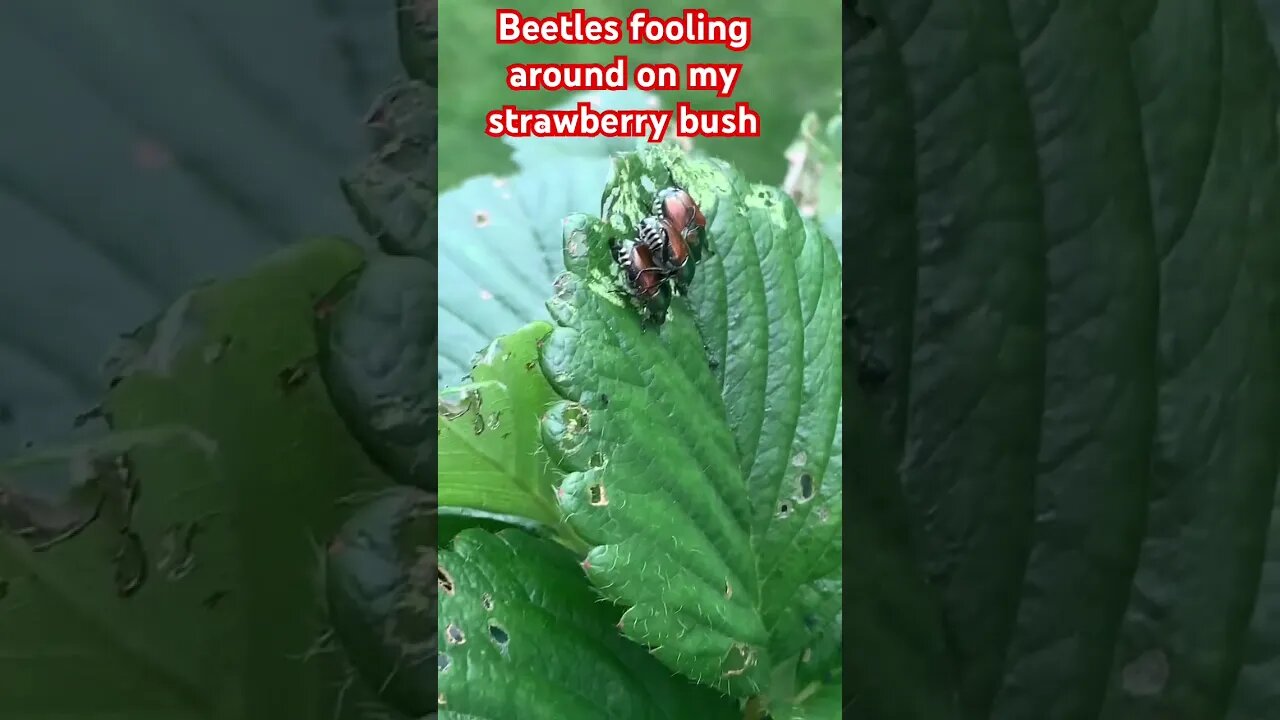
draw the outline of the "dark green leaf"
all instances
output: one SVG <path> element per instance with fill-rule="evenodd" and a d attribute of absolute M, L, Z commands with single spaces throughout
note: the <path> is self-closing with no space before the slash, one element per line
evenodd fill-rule
<path fill-rule="evenodd" d="M 770 720 L 839 720 L 850 716 L 842 712 L 840 684 L 812 686 L 806 690 L 806 694 L 786 703 L 782 703 L 770 710 Z"/>
<path fill-rule="evenodd" d="M 113 365 L 119 379 L 103 407 L 116 433 L 64 455 L 61 475 L 42 475 L 38 485 L 21 483 L 13 466 L 4 473 L 5 495 L 21 499 L 20 506 L 0 516 L 0 574 L 6 591 L 0 601 L 0 633 L 4 638 L 5 712 L 23 717 L 178 718 L 333 718 L 342 677 L 329 656 L 306 659 L 327 625 L 319 600 L 317 547 L 341 523 L 340 499 L 382 481 L 336 415 L 314 370 L 313 302 L 360 263 L 359 250 L 340 241 L 314 241 L 274 258 L 244 279 L 195 290 L 137 333 Z M 30 543 L 65 536 L 41 553 Z M 10 532 L 23 527 L 34 529 L 25 539 Z M 77 535 L 65 537 L 80 522 L 89 522 Z"/>
<path fill-rule="evenodd" d="M 420 717 L 435 708 L 435 671 L 437 619 L 436 548 L 437 526 L 433 497 L 413 488 L 396 488 L 376 498 L 359 510 L 329 545 L 326 569 L 328 614 L 345 653 L 368 687 L 377 688 L 379 696 L 399 711 L 411 717 Z"/>
<path fill-rule="evenodd" d="M 429 490 L 437 484 L 436 452 L 437 438 L 430 434 L 436 427 L 436 364 L 434 291 L 437 277 L 431 264 L 412 257 L 374 256 L 358 276 L 349 279 L 350 293 L 322 307 L 320 368 L 333 400 L 354 436 L 359 439 L 371 457 L 382 465 L 395 480 Z"/>
<path fill-rule="evenodd" d="M 411 78 L 433 85 L 437 85 L 438 61 L 438 0 L 396 0 L 398 41 L 401 63 Z"/>
<path fill-rule="evenodd" d="M 922 571 L 940 594 L 963 706 L 971 717 L 1083 719 L 1267 717 L 1274 713 L 1275 647 L 1273 577 L 1259 581 L 1274 506 L 1280 409 L 1280 327 L 1275 322 L 1280 260 L 1277 184 L 1276 67 L 1255 2 L 1243 0 L 1217 2 L 946 3 L 922 1 L 866 3 L 880 25 L 847 55 L 845 98 L 854 143 L 846 144 L 854 301 L 860 381 L 874 409 L 874 422 L 850 429 L 889 450 L 885 465 L 897 468 Z M 869 579 L 889 604 L 904 597 Z"/>
<path fill-rule="evenodd" d="M 735 702 L 675 677 L 639 647 L 617 633 L 618 610 L 591 594 L 573 555 L 557 545 L 513 529 L 494 535 L 476 529 L 458 534 L 450 548 L 440 552 L 439 699 L 442 719 L 506 720 L 513 718 L 536 720 L 728 720 L 739 717 Z"/>
<path fill-rule="evenodd" d="M 437 90 L 419 81 L 403 81 L 395 84 L 380 96 L 366 116 L 365 123 L 375 146 L 373 153 L 362 166 L 341 180 L 342 191 L 364 230 L 375 239 L 383 251 L 393 254 L 415 256 L 434 265 L 437 251 L 437 157 L 436 136 Z"/>
<path fill-rule="evenodd" d="M 5 88 L 6 128 L 0 142 L 0 304 L 5 310 L 0 343 L 0 454 L 10 454 L 27 441 L 60 441 L 70 429 L 70 419 L 96 403 L 102 388 L 97 365 L 113 337 L 148 318 L 199 281 L 238 272 L 282 245 L 319 232 L 345 232 L 356 229 L 333 181 L 364 152 L 354 128 L 369 99 L 395 70 L 390 7 L 384 2 L 138 0 L 130 3 L 87 3 L 74 7 L 41 2 L 0 3 L 0 84 Z"/>

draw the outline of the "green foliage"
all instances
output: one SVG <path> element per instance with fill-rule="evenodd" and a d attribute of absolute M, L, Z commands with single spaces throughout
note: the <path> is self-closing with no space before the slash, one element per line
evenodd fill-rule
<path fill-rule="evenodd" d="M 515 139 L 509 142 L 521 171 L 509 177 L 486 175 L 473 178 L 440 195 L 439 302 L 440 371 L 443 385 L 454 385 L 469 368 L 472 351 L 533 321 L 548 319 L 543 307 L 548 288 L 562 268 L 560 220 L 573 213 L 599 211 L 600 189 L 610 173 L 610 153 L 632 148 L 635 141 L 603 138 Z M 641 92 L 595 93 L 602 105 L 617 108 L 649 107 L 654 96 Z M 583 98 L 575 95 L 564 103 L 570 108 Z"/>
<path fill-rule="evenodd" d="M 437 90 L 419 80 L 398 81 L 383 92 L 366 116 L 365 122 L 374 150 L 362 165 L 341 180 L 340 187 L 362 228 L 387 254 L 413 256 L 434 264 L 436 258 L 437 196 L 436 174 L 437 156 L 436 130 Z"/>
<path fill-rule="evenodd" d="M 19 452 L 26 445 L 72 442 L 70 418 L 99 402 L 102 385 L 98 365 L 114 338 L 159 311 L 198 282 L 240 274 L 273 251 L 316 232 L 347 233 L 356 229 L 333 179 L 364 151 L 353 127 L 377 87 L 395 72 L 395 49 L 387 42 L 390 15 L 387 1 L 233 0 L 170 3 L 144 1 L 127 3 L 85 3 L 72 8 L 44 2 L 0 3 L 0 78 L 9 112 L 0 145 L 3 182 L 0 191 L 0 308 L 0 457 Z"/>
<path fill-rule="evenodd" d="M 321 300 L 318 322 L 320 331 L 319 366 L 334 403 L 353 435 L 361 441 L 367 453 L 397 481 L 428 490 L 436 486 L 436 427 L 435 326 L 434 293 L 436 277 L 430 264 L 414 257 L 373 256 L 364 268 Z"/>
<path fill-rule="evenodd" d="M 0 471 L 0 491 L 7 500 L 0 528 L 0 636 L 4 637 L 5 712 L 23 717 L 248 718 L 333 718 L 343 677 L 332 657 L 301 659 L 328 625 L 317 596 L 315 545 L 335 532 L 342 517 L 339 499 L 372 486 L 379 476 L 331 406 L 313 365 L 317 346 L 311 330 L 317 297 L 360 264 L 359 250 L 337 240 L 309 242 L 272 259 L 247 278 L 196 289 L 130 337 L 110 365 L 118 379 L 100 408 L 113 433 L 60 454 L 21 457 Z"/>
<path fill-rule="evenodd" d="M 921 2 L 864 2 L 879 24 L 845 56 L 849 192 L 852 354 L 869 417 L 851 426 L 859 465 L 875 460 L 888 479 L 857 491 L 884 509 L 846 547 L 846 564 L 866 596 L 849 634 L 900 651 L 892 663 L 877 651 L 846 671 L 855 689 L 854 713 L 883 718 L 1255 718 L 1275 715 L 1277 679 L 1276 433 L 1280 426 L 1280 332 L 1275 321 L 1280 276 L 1276 64 L 1254 1 L 1006 4 Z M 875 608 L 905 605 L 913 612 L 890 625 Z M 920 578 L 933 589 L 936 613 L 917 594 Z M 906 687 L 925 697 L 909 706 L 900 699 Z M 948 672 L 933 671 L 942 647 Z"/>
<path fill-rule="evenodd" d="M 728 720 L 737 716 L 736 703 L 673 676 L 641 648 L 618 635 L 618 614 L 611 605 L 600 603 L 583 581 L 578 560 L 565 549 L 517 530 L 505 530 L 497 534 L 471 529 L 455 537 L 449 549 L 440 551 L 439 700 L 442 719 L 527 717 L 531 720 L 594 720 L 603 716 L 623 720 Z"/>
<path fill-rule="evenodd" d="M 437 603 L 436 552 L 437 523 L 434 498 L 414 488 L 396 488 L 372 499 L 350 518 L 328 548 L 326 564 L 326 595 L 329 617 L 341 645 L 361 679 L 393 707 L 412 717 L 421 717 L 435 709 L 436 698 L 432 694 L 436 638 Z"/>
<path fill-rule="evenodd" d="M 552 526 L 560 522 L 549 479 L 545 475 L 547 456 L 541 445 L 535 420 L 554 401 L 554 395 L 537 367 L 540 348 L 551 329 L 546 323 L 534 323 L 511 335 L 495 340 L 477 359 L 472 369 L 472 382 L 442 392 L 439 398 L 439 495 L 442 505 L 522 517 Z"/>
<path fill-rule="evenodd" d="M 838 676 L 841 508 L 837 433 L 841 389 L 838 332 L 839 264 L 833 244 L 778 191 L 745 183 L 736 172 L 716 160 L 690 158 L 672 146 L 619 155 L 604 193 L 603 220 L 576 213 L 559 223 L 565 268 L 547 305 L 556 327 L 537 334 L 542 373 L 519 374 L 520 361 L 508 364 L 508 387 L 549 383 L 562 399 L 542 412 L 526 409 L 497 424 L 513 433 L 541 418 L 541 442 L 556 470 L 557 536 L 579 553 L 588 581 L 606 598 L 625 609 L 618 625 L 624 636 L 682 675 L 741 698 L 787 690 L 770 686 L 780 664 L 790 688 L 799 681 L 816 688 Z M 706 251 L 691 296 L 677 299 L 662 326 L 645 323 L 619 289 L 609 246 L 632 231 L 658 189 L 673 181 L 688 189 L 707 216 Z M 441 395 L 476 394 L 485 361 L 473 368 L 473 384 Z M 501 494 L 480 490 L 469 506 L 493 510 L 479 502 Z M 442 444 L 442 504 L 445 476 L 453 471 Z M 507 443 L 506 458 L 527 457 Z"/>

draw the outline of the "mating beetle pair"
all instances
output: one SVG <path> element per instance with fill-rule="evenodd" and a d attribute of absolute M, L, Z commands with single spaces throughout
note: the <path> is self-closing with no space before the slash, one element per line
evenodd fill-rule
<path fill-rule="evenodd" d="M 615 259 L 624 272 L 627 292 L 645 314 L 661 322 L 670 303 L 671 291 L 666 280 L 672 280 L 681 294 L 685 292 L 693 278 L 695 266 L 701 257 L 706 220 L 702 212 L 686 190 L 673 186 L 660 191 L 653 201 L 651 215 L 643 218 L 637 226 L 635 238 L 615 248 Z"/>

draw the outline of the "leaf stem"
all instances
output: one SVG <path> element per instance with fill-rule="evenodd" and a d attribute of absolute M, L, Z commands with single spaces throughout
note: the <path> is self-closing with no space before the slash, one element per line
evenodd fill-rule
<path fill-rule="evenodd" d="M 590 551 L 593 546 L 583 539 L 566 523 L 562 521 L 555 526 L 556 528 L 555 538 L 563 545 L 574 552 L 577 556 L 584 557 Z"/>

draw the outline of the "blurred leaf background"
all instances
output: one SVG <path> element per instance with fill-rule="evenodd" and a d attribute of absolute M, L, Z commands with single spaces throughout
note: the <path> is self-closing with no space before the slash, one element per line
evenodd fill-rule
<path fill-rule="evenodd" d="M 787 169 L 783 156 L 807 111 L 833 112 L 841 79 L 841 4 L 833 0 L 817 0 L 801 3 L 778 3 L 765 0 L 711 0 L 690 5 L 670 1 L 639 3 L 616 0 L 586 0 L 570 3 L 549 0 L 515 3 L 497 0 L 440 3 L 440 179 L 442 191 L 457 185 L 470 176 L 488 173 L 504 175 L 515 169 L 508 146 L 484 135 L 484 117 L 489 111 L 510 103 L 526 109 L 543 109 L 563 103 L 571 92 L 513 92 L 505 86 L 506 67 L 513 63 L 607 63 L 617 54 L 628 54 L 630 72 L 639 63 L 667 62 L 682 67 L 689 62 L 743 63 L 740 79 L 731 98 L 716 98 L 714 92 L 684 90 L 660 93 L 663 108 L 673 109 L 678 101 L 689 101 L 695 109 L 731 108 L 735 102 L 749 102 L 762 118 L 762 133 L 760 138 L 696 138 L 695 146 L 735 164 L 751 182 L 780 183 Z M 659 17 L 678 16 L 686 6 L 703 8 L 716 17 L 746 16 L 752 18 L 752 44 L 745 52 L 734 52 L 718 45 L 565 45 L 496 45 L 495 10 L 514 6 L 525 16 L 546 17 L 575 8 L 583 8 L 589 16 L 625 18 L 638 6 Z"/>
<path fill-rule="evenodd" d="M 338 176 L 369 152 L 360 120 L 376 96 L 398 71 L 393 0 L 131 0 L 127 2 L 54 3 L 33 1 L 0 3 L 0 86 L 4 86 L 4 129 L 0 139 L 0 456 L 72 433 L 71 418 L 97 402 L 105 385 L 98 366 L 115 338 L 149 319 L 188 288 L 203 281 L 237 274 L 279 247 L 319 234 L 360 234 L 338 188 Z"/>

